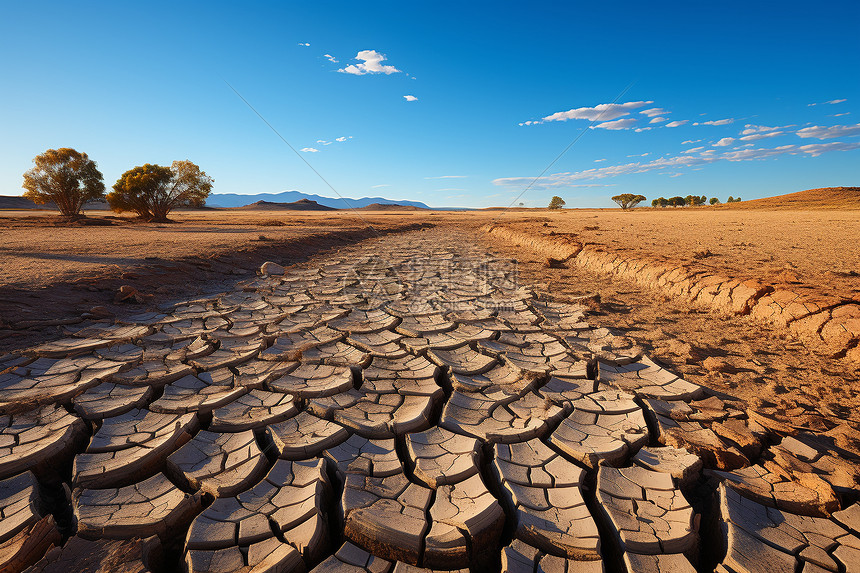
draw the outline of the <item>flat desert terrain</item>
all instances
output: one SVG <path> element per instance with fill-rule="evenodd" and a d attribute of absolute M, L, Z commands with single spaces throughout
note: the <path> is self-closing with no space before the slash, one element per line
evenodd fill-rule
<path fill-rule="evenodd" d="M 859 208 L 822 209 L 806 203 L 801 210 L 772 207 L 609 210 L 355 211 L 213 210 L 174 212 L 171 223 L 154 225 L 95 211 L 85 223 L 65 224 L 46 212 L 0 212 L 0 434 L 14 436 L 0 458 L 3 489 L 34 500 L 0 540 L 14 571 L 37 560 L 44 569 L 84 559 L 129 559 L 157 571 L 299 570 L 430 571 L 434 570 L 513 571 L 517 562 L 586 571 L 740 571 L 751 550 L 757 563 L 777 558 L 785 571 L 805 570 L 811 559 L 840 572 L 856 565 L 860 478 L 860 359 Z M 777 548 L 756 538 L 762 530 L 780 540 L 804 534 L 804 552 L 782 540 Z M 633 536 L 628 523 L 649 523 Z M 655 557 L 653 547 L 674 548 Z"/>

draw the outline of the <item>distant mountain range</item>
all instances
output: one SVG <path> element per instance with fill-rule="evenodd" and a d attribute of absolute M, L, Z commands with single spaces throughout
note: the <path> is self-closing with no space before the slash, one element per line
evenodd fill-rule
<path fill-rule="evenodd" d="M 258 201 L 245 206 L 234 208 L 242 210 L 300 210 L 331 211 L 336 209 L 325 206 L 311 200 L 304 199 L 294 202 L 286 203 L 263 201 Z"/>
<path fill-rule="evenodd" d="M 252 195 L 228 194 L 220 194 L 214 193 L 209 196 L 206 205 L 210 207 L 243 207 L 259 201 L 264 201 L 268 203 L 292 203 L 304 199 L 314 201 L 320 205 L 337 209 L 360 208 L 374 204 L 389 205 L 395 204 L 430 209 L 427 205 L 421 202 L 404 200 L 391 200 L 379 197 L 365 197 L 357 199 L 347 198 L 346 200 L 326 197 L 294 191 L 286 191 L 279 193 L 264 193 Z"/>

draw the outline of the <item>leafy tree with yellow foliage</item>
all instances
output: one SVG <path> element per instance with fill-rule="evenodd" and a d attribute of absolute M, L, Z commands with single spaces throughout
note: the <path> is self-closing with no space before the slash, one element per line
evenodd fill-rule
<path fill-rule="evenodd" d="M 23 196 L 37 204 L 45 204 L 52 200 L 64 216 L 71 218 L 79 217 L 83 205 L 88 201 L 103 198 L 105 189 L 102 173 L 98 169 L 96 163 L 83 153 L 71 148 L 48 149 L 34 158 L 34 167 L 23 174 L 23 186 L 26 191 Z"/>
<path fill-rule="evenodd" d="M 113 192 L 107 195 L 107 200 L 113 210 L 119 212 L 130 211 L 135 212 L 145 220 L 155 222 L 165 222 L 170 211 L 178 207 L 187 206 L 202 207 L 211 191 L 214 181 L 194 163 L 186 161 L 174 161 L 170 167 L 151 164 L 136 167 L 125 172 L 113 186 Z"/>

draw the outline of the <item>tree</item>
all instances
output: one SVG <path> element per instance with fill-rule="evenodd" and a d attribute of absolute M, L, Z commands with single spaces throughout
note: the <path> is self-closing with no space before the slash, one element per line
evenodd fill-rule
<path fill-rule="evenodd" d="M 676 196 L 669 199 L 668 200 L 668 204 L 671 206 L 675 207 L 679 206 L 683 206 L 687 204 L 685 198 L 678 196 Z"/>
<path fill-rule="evenodd" d="M 89 159 L 86 153 L 82 153 L 70 148 L 50 149 L 34 158 L 34 167 L 23 174 L 24 197 L 38 204 L 45 204 L 52 200 L 64 216 L 71 218 L 79 216 L 81 209 L 86 202 L 104 197 L 105 187 L 102 174 L 93 160 Z"/>
<path fill-rule="evenodd" d="M 734 201 L 734 200 L 733 196 L 729 196 L 727 200 L 727 203 L 733 203 Z"/>
<path fill-rule="evenodd" d="M 119 212 L 130 211 L 135 212 L 142 218 L 148 221 L 161 222 L 167 221 L 167 214 L 175 208 L 185 206 L 202 207 L 211 191 L 214 181 L 194 163 L 187 161 L 174 161 L 170 167 L 148 164 L 126 171 L 113 186 L 113 192 L 107 195 L 107 200 L 113 210 Z"/>
<path fill-rule="evenodd" d="M 656 207 L 660 206 L 660 198 L 656 198 L 652 200 L 651 205 L 652 207 Z"/>
<path fill-rule="evenodd" d="M 710 205 L 715 205 L 720 204 L 720 200 L 716 197 L 712 197 L 709 201 Z"/>
<path fill-rule="evenodd" d="M 561 209 L 566 203 L 561 197 L 557 196 L 553 196 L 548 206 L 549 209 Z"/>
<path fill-rule="evenodd" d="M 646 197 L 642 195 L 636 195 L 628 193 L 625 193 L 612 197 L 612 200 L 618 204 L 624 210 L 633 208 L 641 202 L 646 200 Z"/>

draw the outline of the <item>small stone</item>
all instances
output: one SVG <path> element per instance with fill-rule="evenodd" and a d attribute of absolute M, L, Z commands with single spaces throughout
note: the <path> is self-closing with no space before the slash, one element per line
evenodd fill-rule
<path fill-rule="evenodd" d="M 281 275 L 285 275 L 285 268 L 278 264 L 270 261 L 264 263 L 260 268 L 260 273 L 264 276 Z"/>

